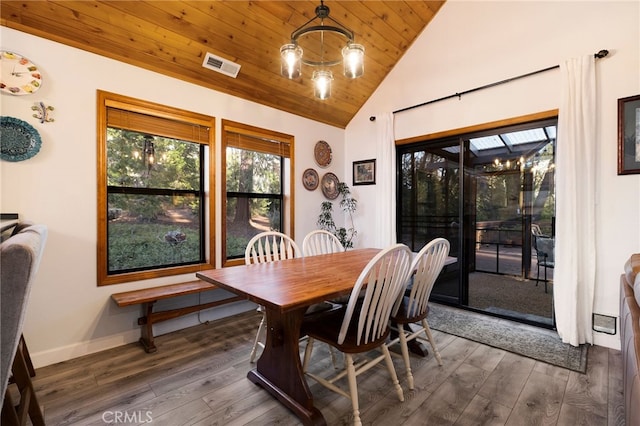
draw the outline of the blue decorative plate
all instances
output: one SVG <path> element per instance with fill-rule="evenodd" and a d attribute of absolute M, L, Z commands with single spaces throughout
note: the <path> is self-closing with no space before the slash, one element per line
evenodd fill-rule
<path fill-rule="evenodd" d="M 34 156 L 39 152 L 41 145 L 41 138 L 37 130 L 25 121 L 12 117 L 2 116 L 0 119 L 0 159 L 8 161 L 15 162 L 26 160 Z"/>

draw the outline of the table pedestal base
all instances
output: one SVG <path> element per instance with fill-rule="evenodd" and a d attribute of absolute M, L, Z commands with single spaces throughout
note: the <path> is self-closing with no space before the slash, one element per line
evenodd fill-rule
<path fill-rule="evenodd" d="M 249 380 L 261 386 L 292 411 L 300 418 L 304 425 L 326 425 L 326 421 L 322 414 L 313 404 L 313 397 L 310 391 L 303 372 L 299 350 L 300 327 L 307 307 L 283 313 L 278 310 L 266 307 L 267 325 L 266 340 L 263 352 L 257 362 L 256 368 L 250 371 L 247 376 Z"/>
<path fill-rule="evenodd" d="M 304 425 L 326 425 L 326 421 L 320 411 L 314 407 L 309 411 L 292 398 L 291 398 L 278 387 L 272 383 L 255 369 L 247 373 L 247 378 L 252 382 L 262 387 L 270 393 L 284 405 L 296 414 L 301 420 Z"/>

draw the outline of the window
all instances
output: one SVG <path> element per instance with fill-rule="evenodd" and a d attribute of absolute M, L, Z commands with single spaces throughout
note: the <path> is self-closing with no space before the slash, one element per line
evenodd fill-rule
<path fill-rule="evenodd" d="M 222 163 L 226 165 L 222 180 L 226 187 L 226 196 L 223 202 L 223 258 L 225 266 L 244 263 L 244 254 L 247 243 L 255 235 L 261 232 L 273 230 L 285 233 L 293 237 L 293 186 L 290 179 L 293 174 L 293 137 L 291 136 L 223 120 L 223 140 Z"/>
<path fill-rule="evenodd" d="M 213 194 L 208 188 L 213 179 L 213 154 L 214 118 L 105 92 L 98 91 L 98 286 L 165 276 L 183 274 L 213 267 L 214 229 L 212 225 L 213 207 Z"/>

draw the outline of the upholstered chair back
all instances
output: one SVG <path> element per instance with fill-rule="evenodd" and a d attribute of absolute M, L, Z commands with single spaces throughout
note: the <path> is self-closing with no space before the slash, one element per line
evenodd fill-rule
<path fill-rule="evenodd" d="M 9 238 L 0 244 L 0 321 L 2 332 L 0 336 L 0 381 L 1 391 L 0 395 L 4 396 L 10 375 L 11 367 L 22 331 L 26 309 L 32 284 L 38 269 L 43 250 L 47 237 L 47 228 L 43 225 L 32 225 L 21 229 Z"/>

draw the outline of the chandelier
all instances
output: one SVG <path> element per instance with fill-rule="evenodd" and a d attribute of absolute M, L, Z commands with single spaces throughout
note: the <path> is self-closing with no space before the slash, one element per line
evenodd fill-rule
<path fill-rule="evenodd" d="M 298 79 L 301 75 L 301 64 L 318 68 L 313 73 L 312 79 L 314 86 L 314 93 L 316 97 L 322 100 L 329 98 L 331 93 L 331 83 L 333 79 L 333 73 L 327 68 L 343 63 L 343 72 L 346 77 L 352 79 L 362 76 L 364 71 L 364 46 L 354 43 L 354 33 L 329 16 L 330 10 L 321 0 L 321 4 L 315 8 L 315 17 L 291 33 L 291 41 L 280 48 L 281 61 L 281 75 L 290 79 Z M 341 50 L 341 57 L 337 56 L 330 58 L 325 58 L 325 35 L 336 35 L 347 40 L 346 44 Z M 319 46 L 319 50 L 311 49 L 304 44 L 306 49 L 315 51 L 315 58 L 303 58 L 303 50 L 299 43 L 300 38 L 308 38 L 308 41 L 315 41 Z M 319 37 L 313 38 L 307 37 L 313 33 L 317 33 Z M 325 25 L 325 20 L 330 21 L 330 25 Z M 319 24 L 313 24 L 315 20 L 319 20 Z"/>

